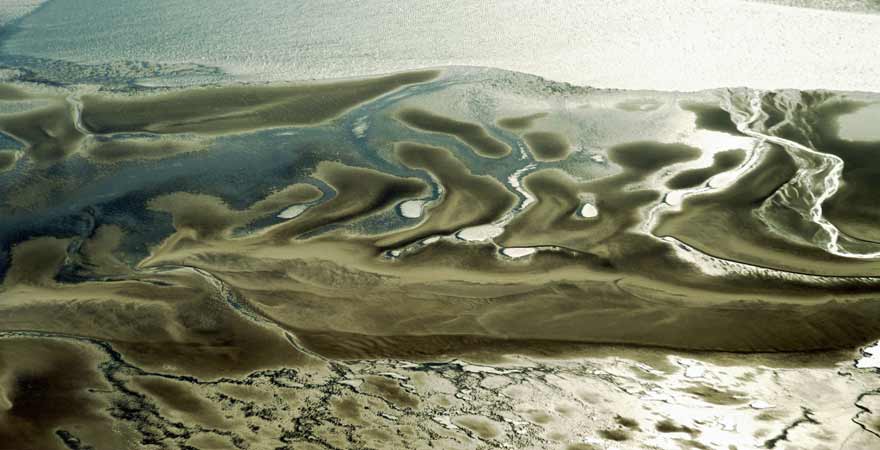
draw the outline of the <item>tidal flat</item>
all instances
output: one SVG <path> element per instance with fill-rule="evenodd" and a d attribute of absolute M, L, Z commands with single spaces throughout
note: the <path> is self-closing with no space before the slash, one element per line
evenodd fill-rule
<path fill-rule="evenodd" d="M 495 69 L 452 67 L 341 81 L 150 88 L 9 83 L 0 90 L 0 450 L 58 449 L 627 448 L 870 448 L 880 443 L 880 378 L 865 349 L 880 338 L 880 238 L 875 200 L 880 143 L 850 125 L 880 122 L 880 96 L 866 93 L 724 89 L 684 93 L 590 89 Z"/>

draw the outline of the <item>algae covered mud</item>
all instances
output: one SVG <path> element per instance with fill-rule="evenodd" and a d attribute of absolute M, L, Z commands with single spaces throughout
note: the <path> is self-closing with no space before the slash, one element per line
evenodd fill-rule
<path fill-rule="evenodd" d="M 684 93 L 589 89 L 497 69 L 443 68 L 337 81 L 162 88 L 9 82 L 0 88 L 0 449 L 511 448 L 601 449 L 606 448 L 871 448 L 880 444 L 880 384 L 870 344 L 880 338 L 880 185 L 880 96 L 865 93 L 723 89 Z"/>

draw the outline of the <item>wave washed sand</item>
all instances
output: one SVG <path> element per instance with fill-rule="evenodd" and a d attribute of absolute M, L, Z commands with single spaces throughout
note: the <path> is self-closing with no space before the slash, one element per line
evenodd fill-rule
<path fill-rule="evenodd" d="M 554 80 L 606 88 L 693 90 L 725 86 L 880 91 L 880 60 L 867 52 L 880 47 L 880 15 L 798 8 L 739 1 L 696 2 L 673 0 L 649 2 L 623 0 L 609 7 L 606 1 L 590 0 L 576 3 L 558 0 L 536 3 L 524 0 L 487 4 L 463 0 L 420 2 L 419 7 L 391 7 L 379 0 L 355 2 L 336 0 L 305 4 L 276 0 L 244 3 L 238 0 L 135 0 L 122 3 L 111 0 L 82 0 L 77 2 L 53 1 L 22 21 L 20 29 L 2 42 L 2 53 L 92 64 L 128 60 L 168 63 L 194 63 L 221 67 L 243 79 L 268 81 L 348 77 L 446 65 L 480 65 L 530 73 Z"/>

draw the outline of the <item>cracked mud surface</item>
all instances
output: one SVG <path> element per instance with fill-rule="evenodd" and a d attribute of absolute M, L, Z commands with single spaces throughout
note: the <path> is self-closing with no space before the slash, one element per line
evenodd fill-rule
<path fill-rule="evenodd" d="M 0 363 L 12 377 L 4 385 L 4 397 L 14 406 L 4 414 L 3 448 L 48 448 L 239 449 L 524 448 L 594 449 L 761 448 L 868 448 L 876 444 L 880 393 L 876 388 L 877 372 L 852 368 L 851 361 L 841 361 L 834 367 L 785 367 L 772 357 L 708 355 L 681 356 L 621 349 L 622 356 L 565 358 L 510 356 L 494 362 L 373 360 L 369 361 L 314 361 L 303 367 L 260 370 L 234 377 L 200 378 L 146 370 L 129 362 L 108 344 L 97 340 L 23 332 L 4 332 L 0 341 Z M 76 407 L 46 417 L 42 409 L 64 401 Z M 22 437 L 28 426 L 33 434 Z"/>

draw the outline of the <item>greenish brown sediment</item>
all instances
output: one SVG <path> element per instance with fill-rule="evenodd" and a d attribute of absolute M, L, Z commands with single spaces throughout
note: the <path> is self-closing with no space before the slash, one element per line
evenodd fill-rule
<path fill-rule="evenodd" d="M 640 428 L 638 421 L 634 419 L 618 415 L 615 417 L 615 421 L 620 425 L 624 427 L 629 429 L 638 431 Z"/>
<path fill-rule="evenodd" d="M 321 162 L 312 176 L 326 183 L 335 190 L 335 196 L 329 200 L 309 209 L 297 217 L 271 229 L 268 234 L 277 239 L 289 239 L 311 230 L 330 224 L 351 221 L 392 207 L 404 199 L 421 197 L 428 194 L 428 185 L 417 178 L 406 178 L 385 174 L 375 170 L 348 166 L 333 162 Z"/>
<path fill-rule="evenodd" d="M 496 438 L 502 433 L 497 423 L 485 417 L 472 415 L 463 416 L 455 417 L 452 421 L 456 424 L 465 428 L 475 433 L 483 439 L 491 439 Z"/>
<path fill-rule="evenodd" d="M 26 100 L 31 98 L 31 95 L 26 91 L 17 86 L 6 84 L 0 83 L 0 101 L 11 101 Z"/>
<path fill-rule="evenodd" d="M 681 425 L 670 419 L 665 419 L 660 421 L 655 424 L 655 429 L 662 433 L 685 433 L 690 434 L 692 437 L 701 433 L 699 431 L 683 425 Z"/>
<path fill-rule="evenodd" d="M 524 178 L 523 185 L 538 200 L 512 220 L 498 241 L 506 246 L 557 245 L 582 251 L 590 251 L 596 245 L 604 243 L 613 236 L 621 236 L 641 221 L 640 210 L 659 198 L 659 193 L 652 190 L 625 190 L 626 186 L 651 172 L 626 171 L 620 174 L 587 182 L 578 182 L 565 172 L 555 169 L 535 171 Z M 576 213 L 582 202 L 581 197 L 585 194 L 592 194 L 595 198 L 593 202 L 599 213 L 596 218 L 586 219 L 578 217 Z M 628 147 L 624 147 L 620 154 L 627 155 Z M 636 151 L 640 147 L 632 147 Z M 663 165 L 658 163 L 657 168 Z"/>
<path fill-rule="evenodd" d="M 456 137 L 469 146 L 479 155 L 492 158 L 499 158 L 509 155 L 511 151 L 509 146 L 493 137 L 479 124 L 465 122 L 434 114 L 426 110 L 414 108 L 408 108 L 400 111 L 396 114 L 397 118 L 410 127 L 425 131 L 447 134 Z"/>
<path fill-rule="evenodd" d="M 566 137 L 559 133 L 539 131 L 526 133 L 523 137 L 529 148 L 536 160 L 543 161 L 556 161 L 565 159 L 570 153 L 571 149 L 571 145 Z"/>
<path fill-rule="evenodd" d="M 125 140 L 97 141 L 93 143 L 84 151 L 85 155 L 97 161 L 109 163 L 130 160 L 144 160 L 159 159 L 205 149 L 207 147 L 205 143 L 194 140 L 168 139 L 157 139 L 153 140 L 143 139 L 123 139 Z"/>
<path fill-rule="evenodd" d="M 836 256 L 815 247 L 790 241 L 773 233 L 761 222 L 755 218 L 752 212 L 756 206 L 794 176 L 797 166 L 788 154 L 779 147 L 771 147 L 762 157 L 757 166 L 739 178 L 735 184 L 723 190 L 688 197 L 683 203 L 680 211 L 664 214 L 660 219 L 654 233 L 660 236 L 673 236 L 705 253 L 721 258 L 764 267 L 770 267 L 792 272 L 840 276 L 880 276 L 880 269 L 875 262 Z"/>
<path fill-rule="evenodd" d="M 11 169 L 15 164 L 18 159 L 18 152 L 11 150 L 0 150 L 0 173 Z"/>
<path fill-rule="evenodd" d="M 743 135 L 737 128 L 730 116 L 730 114 L 715 103 L 702 103 L 698 102 L 684 101 L 678 105 L 683 109 L 691 112 L 696 115 L 696 126 L 703 129 L 727 133 L 735 135 Z"/>
<path fill-rule="evenodd" d="M 283 365 L 294 367 L 308 362 L 308 358 L 292 349 L 286 338 L 278 331 L 259 326 L 224 303 L 223 297 L 217 295 L 216 286 L 191 271 L 180 269 L 155 274 L 142 280 L 130 274 L 127 280 L 114 283 L 90 283 L 66 284 L 62 289 L 44 279 L 7 281 L 0 293 L 3 297 L 0 328 L 7 330 L 24 330 L 71 336 L 84 336 L 112 343 L 116 350 L 126 355 L 126 360 L 141 367 L 177 374 L 204 377 L 249 373 L 256 370 Z M 26 261 L 19 253 L 13 257 L 13 270 L 19 270 Z M 58 271 L 58 266 L 52 267 L 47 264 L 41 268 L 44 276 Z M 127 274 L 118 272 L 113 275 L 119 277 Z"/>
<path fill-rule="evenodd" d="M 308 184 L 294 184 L 273 193 L 245 210 L 233 210 L 220 199 L 205 195 L 180 192 L 159 197 L 149 202 L 148 207 L 155 210 L 171 213 L 175 228 L 178 232 L 191 231 L 195 234 L 195 238 L 208 240 L 228 237 L 235 227 L 244 226 L 262 216 L 276 212 L 289 205 L 309 202 L 319 199 L 323 193 L 317 188 Z"/>
<path fill-rule="evenodd" d="M 774 144 L 757 147 L 756 164 L 726 187 L 684 197 L 681 207 L 657 208 L 664 191 L 704 185 L 710 177 L 743 163 L 743 150 L 716 152 L 711 167 L 693 168 L 702 150 L 670 141 L 719 136 L 702 130 L 732 132 L 720 109 L 709 101 L 673 107 L 678 99 L 708 98 L 702 94 L 590 93 L 570 101 L 559 92 L 550 100 L 601 106 L 499 119 L 485 117 L 491 111 L 528 111 L 491 91 L 476 108 L 487 137 L 496 123 L 507 137 L 569 139 L 590 150 L 590 163 L 530 164 L 529 159 L 490 160 L 404 139 L 454 142 L 459 136 L 428 135 L 394 121 L 402 105 L 431 109 L 449 104 L 443 90 L 454 84 L 454 99 L 483 94 L 464 83 L 439 83 L 384 99 L 339 122 L 302 133 L 263 133 L 231 138 L 205 136 L 258 129 L 260 110 L 280 121 L 280 103 L 306 109 L 285 86 L 257 86 L 258 97 L 231 100 L 223 87 L 177 90 L 140 97 L 94 94 L 145 113 L 119 117 L 117 126 L 142 126 L 161 135 L 147 138 L 140 133 L 84 137 L 56 155 L 47 150 L 2 176 L 10 187 L 1 200 L 2 230 L 20 240 L 0 252 L 0 331 L 0 442 L 26 449 L 161 447 L 208 448 L 306 446 L 390 448 L 451 448 L 501 445 L 586 450 L 605 445 L 636 445 L 653 436 L 683 448 L 700 448 L 701 418 L 676 415 L 674 404 L 634 410 L 630 390 L 658 390 L 702 409 L 737 410 L 765 440 L 797 419 L 800 407 L 820 410 L 824 405 L 788 393 L 835 387 L 834 408 L 860 414 L 853 402 L 870 383 L 870 373 L 851 367 L 859 347 L 880 337 L 880 277 L 878 261 L 838 258 L 814 246 L 795 244 L 767 229 L 753 211 L 797 173 L 798 162 Z M 842 142 L 828 112 L 805 117 L 821 136 L 812 143 L 845 159 L 843 187 L 825 206 L 830 220 L 861 238 L 875 236 L 871 221 L 875 143 Z M 62 148 L 68 140 L 52 126 L 52 114 L 72 118 L 74 99 L 46 98 L 2 107 L 35 109 L 0 117 L 3 127 L 24 126 L 22 116 L 49 127 L 25 140 L 26 149 L 12 151 L 28 159 L 33 149 Z M 204 103 L 165 123 L 157 108 L 168 108 L 177 93 Z M 456 231 L 488 223 L 505 229 L 493 239 L 464 242 Z M 425 202 L 419 218 L 404 220 L 393 209 L 410 198 Z M 689 378 L 685 357 L 706 367 L 706 377 Z M 146 188 L 115 196 L 129 175 Z M 511 258 L 504 247 L 536 247 L 527 258 Z M 284 88 L 279 105 L 262 96 L 265 88 Z M 830 442 L 831 430 L 805 431 L 816 442 Z M 302 206 L 295 217 L 283 220 L 277 214 L 292 205 Z M 759 399 L 773 405 L 761 413 L 746 405 Z M 213 112 L 205 92 L 222 93 Z M 207 142 L 224 155 L 196 153 Z M 790 124 L 777 131 L 803 141 Z M 856 418 L 870 428 L 875 419 L 863 413 Z M 168 167 L 172 170 L 150 183 L 148 176 Z M 372 127 L 368 137 L 355 132 L 363 123 Z M 170 161 L 141 161 L 194 152 Z M 60 164 L 34 164 L 76 154 Z M 762 106 L 769 107 L 790 99 L 778 96 Z M 598 214 L 578 214 L 587 202 Z M 231 171 L 209 172 L 226 161 Z"/>
<path fill-rule="evenodd" d="M 57 429 L 76 430 L 78 437 L 96 448 L 127 448 L 130 441 L 137 438 L 132 426 L 116 422 L 109 412 L 110 402 L 92 395 L 91 391 L 109 391 L 112 387 L 100 374 L 98 367 L 104 356 L 82 345 L 45 338 L 7 338 L 0 341 L 0 385 L 2 412 L 0 423 L 0 446 L 11 449 L 63 450 L 68 448 L 56 435 Z"/>
<path fill-rule="evenodd" d="M 336 117 L 362 103 L 408 85 L 429 81 L 439 75 L 439 71 L 417 71 L 359 80 L 325 83 L 285 85 L 243 85 L 175 90 L 166 93 L 135 96 L 100 93 L 83 95 L 81 119 L 87 132 L 101 134 L 131 132 L 148 132 L 160 134 L 192 133 L 206 135 L 222 135 L 276 127 L 316 125 Z M 0 114 L 0 130 L 25 143 L 27 157 L 43 163 L 59 161 L 80 150 L 86 135 L 76 127 L 73 107 L 63 96 L 45 96 L 44 105 L 21 113 Z M 83 154 L 101 162 L 114 162 L 133 159 L 156 159 L 201 149 L 203 145 L 192 140 L 172 139 L 125 139 L 110 141 L 91 141 Z M 29 94 L 15 86 L 0 85 L 0 100 L 18 100 L 30 98 Z"/>
<path fill-rule="evenodd" d="M 415 409 L 419 407 L 420 403 L 419 398 L 410 394 L 398 384 L 395 380 L 383 377 L 374 376 L 366 379 L 365 384 L 364 391 L 380 396 L 392 402 L 401 408 L 406 408 Z"/>
<path fill-rule="evenodd" d="M 708 385 L 699 384 L 687 388 L 683 391 L 699 397 L 706 402 L 719 405 L 735 405 L 747 403 L 746 397 L 744 392 L 734 391 L 726 391 Z"/>
<path fill-rule="evenodd" d="M 406 142 L 395 144 L 395 154 L 402 164 L 410 168 L 424 170 L 432 175 L 443 188 L 444 193 L 440 202 L 426 211 L 427 218 L 419 225 L 410 229 L 392 233 L 375 244 L 381 247 L 395 247 L 428 236 L 438 234 L 448 234 L 464 227 L 490 223 L 498 219 L 515 205 L 516 197 L 497 180 L 489 176 L 481 176 L 473 175 L 468 168 L 449 151 L 442 148 Z"/>
<path fill-rule="evenodd" d="M 18 284 L 31 285 L 48 285 L 53 283 L 53 279 L 61 263 L 67 255 L 67 247 L 69 240 L 50 237 L 43 237 L 20 243 L 12 248 L 12 264 L 4 282 L 4 286 L 13 286 Z"/>
<path fill-rule="evenodd" d="M 108 133 L 143 131 L 165 134 L 181 133 L 222 134 L 276 127 L 299 125 L 313 125 L 333 118 L 359 104 L 408 85 L 432 80 L 440 74 L 437 70 L 409 72 L 361 80 L 279 86 L 229 86 L 214 88 L 196 88 L 156 95 L 146 95 L 137 97 L 86 95 L 82 97 L 83 106 L 82 119 L 87 128 L 96 133 Z"/>
<path fill-rule="evenodd" d="M 733 169 L 737 167 L 744 161 L 746 154 L 744 150 L 737 149 L 735 150 L 728 150 L 716 153 L 713 157 L 713 164 L 709 167 L 697 169 L 693 169 L 680 172 L 667 181 L 666 186 L 672 189 L 682 189 L 696 187 L 706 182 L 713 176 Z"/>
<path fill-rule="evenodd" d="M 82 123 L 92 132 L 104 134 L 108 133 L 142 131 L 164 134 L 175 133 L 195 133 L 213 135 L 285 126 L 317 124 L 333 118 L 359 104 L 408 85 L 432 80 L 439 75 L 439 71 L 432 70 L 403 73 L 361 80 L 308 84 L 256 86 L 228 86 L 212 88 L 196 88 L 156 95 L 130 96 L 83 95 Z"/>
<path fill-rule="evenodd" d="M 880 211 L 877 207 L 876 194 L 880 188 L 880 166 L 876 157 L 880 152 L 880 141 L 851 141 L 840 137 L 838 121 L 840 116 L 856 111 L 867 105 L 863 102 L 847 101 L 830 102 L 818 109 L 814 125 L 819 138 L 818 146 L 820 150 L 840 157 L 843 161 L 842 182 L 836 194 L 824 202 L 823 209 L 825 216 L 843 232 L 855 238 L 880 243 Z M 880 127 L 880 117 L 873 119 Z"/>
<path fill-rule="evenodd" d="M 545 169 L 527 175 L 523 180 L 523 187 L 536 197 L 536 202 L 515 217 L 505 228 L 505 232 L 498 238 L 498 242 L 505 246 L 512 247 L 542 245 L 558 245 L 587 251 L 591 245 L 599 242 L 619 228 L 611 215 L 600 212 L 598 221 L 581 219 L 575 215 L 581 203 L 579 194 L 588 190 L 566 173 L 557 169 Z"/>
<path fill-rule="evenodd" d="M 0 114 L 0 130 L 9 134 L 28 145 L 25 151 L 27 156 L 39 162 L 54 162 L 65 158 L 77 150 L 85 136 L 73 125 L 71 106 L 63 99 L 50 100 L 48 105 L 36 109 L 14 114 Z"/>
<path fill-rule="evenodd" d="M 565 447 L 565 450 L 597 450 L 600 448 L 592 444 L 586 443 L 575 443 L 569 444 Z"/>
<path fill-rule="evenodd" d="M 607 429 L 605 430 L 600 430 L 599 435 L 603 438 L 609 440 L 616 441 L 620 442 L 629 440 L 633 437 L 629 431 L 621 429 Z"/>
<path fill-rule="evenodd" d="M 500 127 L 512 130 L 523 130 L 531 127 L 535 121 L 547 116 L 547 112 L 540 112 L 527 115 L 521 116 L 503 118 L 498 120 L 497 123 Z"/>
<path fill-rule="evenodd" d="M 683 144 L 673 143 L 664 143 L 648 141 L 639 141 L 618 145 L 610 149 L 608 153 L 610 160 L 633 172 L 640 173 L 651 173 L 667 166 L 696 159 L 703 153 L 697 148 Z"/>
<path fill-rule="evenodd" d="M 698 441 L 691 439 L 677 439 L 675 440 L 685 447 L 683 447 L 689 449 L 702 450 L 713 450 L 712 448 Z"/>
<path fill-rule="evenodd" d="M 376 236 L 357 236 L 342 228 L 305 239 L 289 239 L 328 224 L 348 222 L 385 210 L 405 199 L 429 194 L 424 182 L 326 161 L 314 173 L 337 193 L 298 217 L 255 234 L 233 238 L 228 231 L 246 219 L 276 211 L 291 201 L 310 201 L 319 194 L 314 187 L 288 188 L 241 210 L 232 210 L 217 198 L 181 193 L 155 199 L 150 205 L 171 214 L 177 233 L 157 248 L 141 267 L 195 266 L 222 279 L 253 308 L 287 330 L 294 330 L 311 349 L 321 333 L 334 343 L 314 345 L 315 351 L 338 357 L 395 353 L 409 355 L 463 352 L 468 338 L 484 346 L 487 339 L 504 340 L 509 349 L 524 348 L 525 342 L 602 343 L 745 352 L 820 351 L 860 345 L 880 332 L 876 287 L 841 284 L 821 287 L 785 280 L 752 280 L 745 291 L 742 279 L 705 276 L 672 258 L 668 247 L 629 230 L 645 198 L 657 198 L 653 191 L 629 191 L 624 187 L 671 163 L 695 156 L 693 149 L 672 147 L 663 157 L 641 158 L 632 155 L 647 144 L 612 149 L 612 159 L 627 166 L 623 172 L 583 183 L 549 169 L 526 176 L 523 186 L 535 195 L 537 201 L 517 219 L 535 221 L 509 225 L 508 233 L 497 241 L 538 239 L 541 245 L 558 244 L 571 250 L 538 252 L 527 265 L 513 265 L 497 257 L 492 245 L 462 245 L 441 241 L 396 261 L 379 258 L 380 249 L 496 219 L 516 202 L 498 180 L 472 174 L 448 149 L 400 142 L 394 152 L 403 165 L 430 173 L 443 187 L 444 196 L 417 226 Z M 94 311 L 102 311 L 101 336 L 117 337 L 132 332 L 117 325 L 131 319 L 130 313 L 114 304 L 138 305 L 145 328 L 138 331 L 142 344 L 120 343 L 141 362 L 156 363 L 155 345 L 171 336 L 186 343 L 211 343 L 207 336 L 176 332 L 178 307 L 195 310 L 216 299 L 207 283 L 183 274 L 162 276 L 171 286 L 154 286 L 134 281 L 104 285 L 108 292 L 88 283 L 64 291 L 33 291 L 49 284 L 67 245 L 57 244 L 50 261 L 29 264 L 14 254 L 11 278 L 18 299 L 50 298 L 15 314 L 18 325 L 44 330 L 48 326 L 38 320 L 68 295 L 98 300 L 65 305 L 66 322 L 48 327 L 74 333 L 94 328 Z M 118 241 L 118 232 L 100 232 L 83 244 L 89 261 L 112 261 L 112 244 Z M 262 334 L 232 319 L 236 313 L 214 319 L 232 331 L 224 336 L 247 348 Z M 196 358 L 187 345 L 169 346 L 167 358 L 200 360 L 206 371 L 216 371 L 210 351 Z M 581 193 L 596 195 L 599 217 L 585 220 L 574 216 Z M 19 265 L 44 267 L 38 275 L 21 277 Z M 190 303 L 167 304 L 173 298 L 188 298 Z M 171 328 L 147 326 L 165 322 Z M 557 232 L 541 235 L 548 226 Z"/>
<path fill-rule="evenodd" d="M 136 390 L 142 392 L 156 401 L 160 411 L 169 416 L 173 415 L 184 418 L 190 424 L 199 424 L 206 427 L 220 427 L 229 426 L 222 414 L 208 399 L 200 397 L 193 387 L 187 384 L 156 377 L 139 377 L 134 379 L 133 386 Z"/>

